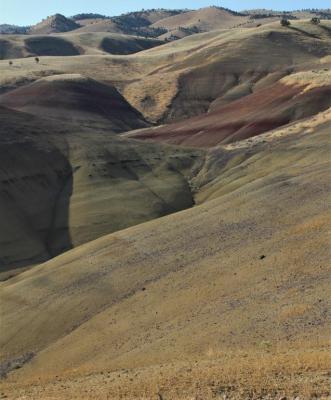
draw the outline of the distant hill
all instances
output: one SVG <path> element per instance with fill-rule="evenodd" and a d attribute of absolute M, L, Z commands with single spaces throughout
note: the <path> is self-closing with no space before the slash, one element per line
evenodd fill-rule
<path fill-rule="evenodd" d="M 249 15 L 254 18 L 260 18 L 264 16 L 275 17 L 285 16 L 289 19 L 308 19 L 316 16 L 322 19 L 331 19 L 331 9 L 306 9 L 289 11 L 285 11 L 266 9 L 252 9 L 243 11 L 244 14 Z"/>
<path fill-rule="evenodd" d="M 151 26 L 156 27 L 161 27 L 167 29 L 168 31 L 175 30 L 179 28 L 195 28 L 201 32 L 207 32 L 215 29 L 230 28 L 238 25 L 247 22 L 248 17 L 242 14 L 233 12 L 233 11 L 217 7 L 209 7 L 184 13 L 166 18 L 156 22 Z"/>
<path fill-rule="evenodd" d="M 104 15 L 96 13 L 79 13 L 81 14 L 77 14 L 69 18 L 75 21 L 83 20 L 88 19 L 107 19 L 111 18 Z"/>
<path fill-rule="evenodd" d="M 68 18 L 61 14 L 50 16 L 34 26 L 28 27 L 23 27 L 6 24 L 0 25 L 0 34 L 42 34 L 63 33 L 73 31 L 81 33 L 102 32 L 118 33 L 170 40 L 175 40 L 198 33 L 207 32 L 217 29 L 227 29 L 237 27 L 252 28 L 272 22 L 284 17 L 291 20 L 302 19 L 309 19 L 317 16 L 322 19 L 331 19 L 331 9 L 307 9 L 291 11 L 281 11 L 266 9 L 255 9 L 238 12 L 222 7 L 213 6 L 196 10 L 181 9 L 169 10 L 161 8 L 126 13 L 118 16 L 108 16 L 97 13 L 79 13 Z"/>
<path fill-rule="evenodd" d="M 187 12 L 187 10 L 176 10 L 154 9 L 150 10 L 146 10 L 124 14 L 113 17 L 97 16 L 97 14 L 79 14 L 80 18 L 74 17 L 75 21 L 82 26 L 79 30 L 79 32 L 111 32 L 150 37 L 158 37 L 168 32 L 166 29 L 152 26 L 155 23 L 166 18 L 181 14 Z"/>
<path fill-rule="evenodd" d="M 32 35 L 20 35 L 22 36 L 7 35 L 0 38 L 0 60 L 30 57 L 37 56 L 74 56 L 86 54 L 111 54 L 122 55 L 131 54 L 157 46 L 165 42 L 157 39 L 151 39 L 114 33 L 101 32 L 89 33 L 73 33 L 69 32 L 59 35 L 54 34 Z"/>
<path fill-rule="evenodd" d="M 74 30 L 80 27 L 80 25 L 68 18 L 60 14 L 56 14 L 49 17 L 34 26 L 30 27 L 29 32 L 31 34 L 46 34 L 66 32 Z"/>
<path fill-rule="evenodd" d="M 1 24 L 0 27 L 0 34 L 26 34 L 28 30 L 28 27 L 23 27 L 14 25 L 6 24 Z"/>

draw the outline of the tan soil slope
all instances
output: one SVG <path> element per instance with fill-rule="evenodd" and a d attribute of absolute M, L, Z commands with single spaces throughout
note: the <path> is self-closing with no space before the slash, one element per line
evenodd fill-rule
<path fill-rule="evenodd" d="M 214 398 L 219 393 L 248 398 L 269 394 L 278 399 L 280 395 L 325 396 L 328 389 L 326 370 L 330 317 L 328 310 L 329 266 L 330 251 L 326 233 L 330 215 L 327 206 L 330 193 L 330 113 L 326 112 L 317 119 L 308 120 L 293 133 L 276 131 L 264 141 L 246 142 L 244 146 L 212 149 L 195 181 L 202 200 L 211 199 L 198 207 L 122 231 L 87 244 L 1 284 L 2 350 L 5 358 L 18 358 L 29 352 L 36 353 L 35 357 L 21 369 L 13 373 L 3 387 L 4 393 L 15 396 L 69 398 L 156 398 L 177 399 L 199 394 L 204 398 Z"/>
<path fill-rule="evenodd" d="M 327 30 L 330 24 L 325 21 L 318 28 L 308 22 L 296 21 L 290 29 L 280 27 L 279 23 L 252 29 L 234 29 L 230 31 L 218 31 L 196 35 L 142 52 L 133 56 L 97 56 L 88 55 L 77 57 L 44 57 L 38 66 L 32 59 L 22 59 L 14 62 L 14 67 L 10 68 L 7 61 L 0 62 L 0 84 L 3 90 L 9 90 L 41 76 L 63 73 L 80 73 L 95 79 L 110 82 L 118 88 L 129 103 L 151 121 L 169 122 L 197 115 L 209 110 L 213 103 L 220 99 L 226 103 L 239 98 L 277 81 L 287 74 L 305 69 L 321 68 L 320 61 L 331 53 L 330 37 Z"/>
<path fill-rule="evenodd" d="M 214 32 L 209 34 L 197 35 L 147 51 L 144 56 L 155 60 L 159 59 L 160 67 L 139 80 L 127 85 L 123 92 L 125 97 L 139 110 L 147 117 L 155 121 L 166 122 L 183 119 L 200 114 L 209 110 L 214 101 L 223 98 L 225 103 L 244 96 L 253 92 L 258 88 L 262 88 L 267 86 L 293 71 L 309 68 L 309 65 L 318 66 L 321 58 L 331 54 L 331 42 L 329 33 L 324 29 L 329 27 L 330 23 L 323 21 L 323 26 L 316 27 L 309 23 L 298 21 L 293 24 L 291 29 L 280 27 L 279 23 L 272 24 L 249 30 L 245 29 L 239 29 L 220 31 L 218 35 Z M 160 102 L 159 93 L 166 93 Z"/>
<path fill-rule="evenodd" d="M 141 140 L 150 140 L 199 147 L 211 147 L 223 143 L 229 143 L 249 138 L 283 125 L 308 117 L 326 109 L 331 106 L 331 65 L 324 65 L 323 69 L 288 75 L 277 83 L 272 83 L 261 89 L 257 86 L 253 94 L 245 94 L 235 89 L 213 103 L 209 112 L 200 116 L 185 120 L 176 124 L 172 124 L 129 133 L 124 136 L 137 138 Z"/>
<path fill-rule="evenodd" d="M 187 28 L 197 27 L 201 32 L 219 29 L 232 28 L 247 21 L 249 17 L 247 16 L 237 16 L 225 10 L 214 7 L 210 7 L 192 11 L 191 11 L 163 19 L 156 22 L 151 26 L 158 27 L 163 27 L 170 30 L 174 30 L 180 27 Z"/>

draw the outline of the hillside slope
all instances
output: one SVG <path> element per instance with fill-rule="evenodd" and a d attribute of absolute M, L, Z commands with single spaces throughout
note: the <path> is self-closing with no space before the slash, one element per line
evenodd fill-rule
<path fill-rule="evenodd" d="M 202 114 L 213 108 L 215 104 L 224 104 L 271 85 L 287 75 L 305 70 L 310 70 L 328 68 L 327 58 L 331 53 L 331 41 L 328 31 L 330 23 L 325 21 L 319 26 L 315 26 L 308 22 L 295 21 L 290 29 L 281 27 L 278 23 L 251 29 L 242 29 L 224 30 L 195 35 L 141 52 L 134 56 L 119 57 L 103 56 L 95 57 L 91 51 L 80 57 L 45 57 L 38 66 L 33 60 L 22 59 L 12 68 L 5 62 L 0 62 L 0 82 L 1 90 L 9 90 L 41 76 L 64 73 L 79 73 L 97 80 L 109 82 L 115 86 L 132 106 L 143 114 L 145 118 L 153 122 L 166 123 Z"/>
<path fill-rule="evenodd" d="M 108 233 L 177 211 L 192 206 L 194 202 L 189 182 L 189 178 L 202 154 L 192 150 L 182 150 L 167 146 L 152 145 L 120 139 L 108 131 L 88 129 L 76 124 L 65 123 L 61 120 L 41 118 L 28 114 L 0 107 L 1 126 L 0 131 L 0 191 L 1 213 L 0 246 L 1 252 L 0 263 L 1 279 L 18 271 L 12 270 L 32 265 Z"/>
<path fill-rule="evenodd" d="M 209 112 L 193 118 L 174 124 L 166 125 L 129 133 L 124 136 L 132 137 L 142 140 L 148 140 L 199 147 L 210 147 L 220 144 L 235 142 L 255 136 L 273 129 L 316 114 L 331 106 L 331 63 L 330 70 L 326 68 L 289 75 L 276 83 L 272 83 L 260 89 L 257 86 L 253 94 L 244 93 L 245 88 L 231 90 L 223 97 L 213 103 Z"/>
<path fill-rule="evenodd" d="M 46 34 L 66 32 L 74 30 L 80 27 L 77 23 L 72 20 L 67 18 L 59 13 L 54 15 L 50 16 L 45 19 L 39 23 L 29 28 L 29 34 Z"/>
<path fill-rule="evenodd" d="M 213 102 L 222 97 L 230 101 L 236 96 L 237 99 L 255 91 L 255 88 L 262 88 L 290 73 L 317 66 L 320 70 L 320 59 L 331 54 L 331 41 L 328 31 L 330 23 L 326 22 L 316 27 L 309 23 L 299 21 L 292 24 L 291 28 L 283 28 L 277 23 L 248 30 L 244 29 L 225 30 L 209 34 L 197 35 L 148 51 L 145 55 L 159 60 L 160 67 L 140 80 L 128 85 L 124 91 L 125 97 L 148 118 L 162 123 L 182 119 L 208 111 Z M 163 102 L 159 101 L 159 92 L 163 92 Z"/>
<path fill-rule="evenodd" d="M 87 78 L 79 74 L 62 74 L 48 77 L 42 78 L 30 84 L 7 93 L 0 96 L 0 105 L 39 116 L 47 117 L 78 124 L 89 128 L 105 130 L 112 132 L 121 132 L 136 128 L 148 126 L 142 115 L 131 106 L 127 102 L 113 86 L 103 84 L 90 78 Z"/>
<path fill-rule="evenodd" d="M 163 27 L 170 31 L 180 27 L 187 28 L 191 28 L 196 27 L 201 32 L 205 32 L 218 29 L 232 28 L 241 24 L 247 21 L 249 17 L 244 15 L 220 8 L 216 7 L 209 7 L 191 11 L 159 20 L 152 25 L 154 27 Z"/>
<path fill-rule="evenodd" d="M 7 394 L 26 395 L 33 399 L 54 394 L 60 399 L 98 396 L 103 399 L 111 391 L 113 398 L 156 397 L 159 392 L 166 398 L 174 399 L 182 396 L 198 394 L 207 399 L 220 392 L 233 398 L 262 396 L 268 393 L 276 398 L 304 393 L 322 398 L 327 392 L 327 345 L 330 320 L 327 297 L 329 248 L 326 233 L 329 220 L 327 200 L 330 195 L 329 169 L 330 165 L 330 109 L 317 118 L 305 121 L 309 133 L 303 133 L 303 126 L 298 123 L 296 132 L 278 131 L 255 143 L 245 142 L 236 147 L 221 147 L 211 150 L 196 180 L 203 202 L 201 206 L 119 232 L 83 246 L 1 284 L 2 319 L 4 328 L 1 340 L 5 358 L 19 359 L 23 354 L 34 353 L 34 358 L 8 378 L 3 390 Z"/>
<path fill-rule="evenodd" d="M 163 44 L 163 40 L 149 39 L 133 36 L 111 33 L 81 33 L 76 32 L 57 35 L 0 35 L 0 60 L 37 56 L 72 56 L 86 54 L 93 54 L 97 55 L 108 54 L 132 54 Z"/>
<path fill-rule="evenodd" d="M 16 132 L 23 138 L 33 132 L 50 132 L 52 139 L 51 147 L 58 155 L 60 171 L 68 164 L 72 184 L 64 196 L 64 216 L 59 223 L 64 236 L 50 246 L 51 252 L 44 248 L 44 238 L 37 233 L 38 250 L 27 255 L 25 250 L 15 252 L 12 239 L 6 240 L 7 229 L 3 231 L 4 248 L 12 248 L 2 262 L 3 269 L 32 264 L 31 259 L 39 260 L 108 233 L 191 206 L 194 202 L 190 177 L 196 173 L 195 154 L 200 164 L 205 152 L 182 148 L 178 159 L 170 156 L 173 150 L 163 146 L 135 140 L 114 139 L 112 133 L 146 126 L 144 119 L 135 108 L 151 120 L 173 121 L 189 116 L 200 116 L 186 122 L 145 131 L 135 131 L 128 134 L 144 139 L 152 139 L 190 146 L 207 147 L 257 135 L 278 126 L 289 124 L 317 113 L 330 105 L 330 77 L 329 73 L 331 46 L 326 23 L 317 26 L 297 21 L 291 29 L 281 27 L 277 24 L 249 30 L 240 29 L 216 31 L 193 36 L 130 56 L 109 56 L 93 54 L 63 57 L 44 57 L 38 65 L 31 59 L 15 60 L 13 67 L 0 60 L 0 98 L 3 105 L 30 113 L 7 115 L 1 127 L 2 141 L 9 132 Z M 20 198 L 21 215 L 26 215 L 26 205 L 35 211 L 28 211 L 27 227 L 37 211 L 39 203 L 32 193 L 44 193 L 43 180 L 53 182 L 54 171 L 51 167 L 51 177 L 43 178 L 44 161 L 46 172 L 48 163 L 46 153 L 38 156 L 43 162 L 36 166 L 24 156 L 24 150 L 15 152 L 16 140 L 14 137 L 11 150 L 15 156 L 17 171 L 9 171 L 10 161 L 4 156 L 3 179 L 7 191 L 8 179 L 12 180 L 10 199 Z M 48 210 L 31 232 L 49 232 L 50 210 L 54 204 L 54 191 L 63 186 L 62 175 L 51 186 L 43 203 Z M 29 185 L 20 186 L 18 176 L 30 176 L 28 161 L 31 165 L 33 188 L 37 181 L 37 188 L 32 191 Z M 136 199 L 127 198 L 133 187 L 143 187 L 145 180 L 151 180 Z M 159 177 L 168 176 L 161 184 L 161 192 L 151 193 Z M 156 159 L 145 156 L 145 150 L 156 149 Z M 35 117 L 25 130 L 24 118 L 30 119 L 34 113 Z M 48 118 L 46 123 L 38 120 L 40 114 Z M 89 41 L 86 35 L 76 35 L 82 40 Z M 25 206 L 24 197 L 28 191 L 30 195 Z M 171 200 L 162 202 L 168 192 Z M 32 148 L 39 147 L 32 137 Z M 27 228 L 18 228 L 19 232 L 25 232 Z M 42 177 L 36 178 L 39 168 Z M 22 117 L 17 128 L 18 115 Z M 118 206 L 121 211 L 117 217 Z"/>
<path fill-rule="evenodd" d="M 105 18 L 101 18 L 75 19 L 76 22 L 83 26 L 77 32 L 111 32 L 149 37 L 157 37 L 166 32 L 166 30 L 161 28 L 153 27 L 153 23 L 166 18 L 185 13 L 185 10 L 152 9 L 150 10 L 143 10 L 139 12 L 132 12 L 113 17 Z"/>

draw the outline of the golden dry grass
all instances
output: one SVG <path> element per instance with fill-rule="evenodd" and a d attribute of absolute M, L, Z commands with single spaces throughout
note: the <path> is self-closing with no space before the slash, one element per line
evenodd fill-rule
<path fill-rule="evenodd" d="M 137 399 L 146 400 L 162 398 L 166 400 L 217 399 L 278 399 L 284 397 L 306 399 L 328 399 L 330 395 L 330 381 L 329 369 L 331 360 L 329 352 L 330 348 L 327 343 L 318 343 L 318 349 L 310 349 L 311 342 L 300 341 L 296 343 L 294 348 L 289 348 L 287 343 L 277 343 L 276 349 L 267 342 L 261 342 L 260 348 L 237 351 L 218 351 L 214 349 L 209 349 L 205 356 L 196 361 L 194 359 L 180 362 L 167 363 L 143 368 L 133 369 L 90 371 L 86 373 L 78 371 L 70 375 L 64 374 L 54 380 L 54 377 L 40 376 L 38 383 L 26 381 L 20 384 L 14 392 L 18 399 L 37 399 L 41 397 L 47 399 Z M 4 394 L 12 392 L 14 383 L 7 382 L 1 387 Z"/>

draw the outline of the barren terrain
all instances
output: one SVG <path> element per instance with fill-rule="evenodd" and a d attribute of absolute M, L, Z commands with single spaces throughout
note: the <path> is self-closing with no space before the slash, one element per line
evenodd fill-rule
<path fill-rule="evenodd" d="M 278 14 L 272 14 L 260 25 L 248 15 L 212 8 L 186 12 L 146 11 L 140 15 L 150 29 L 165 26 L 170 33 L 180 27 L 193 28 L 198 22 L 201 32 L 171 42 L 97 31 L 99 24 L 111 24 L 113 19 L 72 19 L 84 27 L 63 33 L 47 30 L 63 19 L 44 20 L 39 35 L 3 35 L 0 40 L 0 176 L 0 376 L 0 398 L 17 399 L 265 399 L 330 399 L 330 227 L 331 25 L 327 19 L 312 24 L 310 14 L 298 14 L 289 27 L 280 26 Z M 41 49 L 27 53 L 27 40 L 50 40 L 46 47 L 57 52 L 50 54 Z M 78 51 L 70 54 L 67 45 Z"/>

